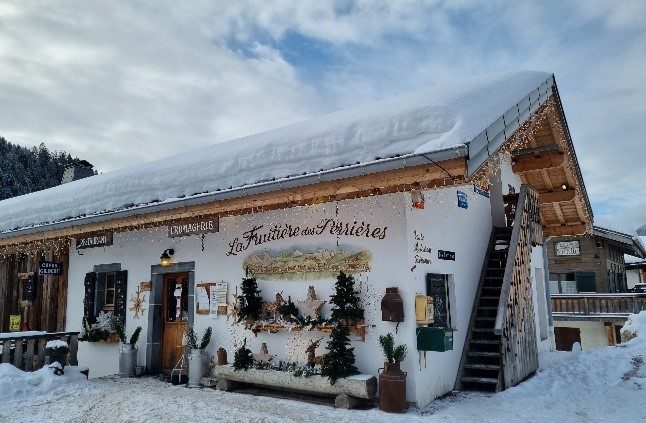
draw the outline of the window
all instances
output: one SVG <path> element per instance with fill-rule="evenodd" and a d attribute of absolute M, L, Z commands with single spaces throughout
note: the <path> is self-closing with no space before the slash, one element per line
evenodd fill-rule
<path fill-rule="evenodd" d="M 102 309 L 105 311 L 113 311 L 115 303 L 115 272 L 111 272 L 106 274 L 105 291 L 104 300 Z"/>
<path fill-rule="evenodd" d="M 576 277 L 576 273 L 571 272 L 569 273 L 549 273 L 550 293 L 559 294 L 572 294 L 578 292 L 577 287 Z"/>

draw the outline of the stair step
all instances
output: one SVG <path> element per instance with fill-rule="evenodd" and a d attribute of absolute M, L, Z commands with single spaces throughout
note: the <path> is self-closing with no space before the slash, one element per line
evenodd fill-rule
<path fill-rule="evenodd" d="M 469 369 L 480 370 L 493 370 L 497 371 L 501 370 L 499 365 L 479 364 L 465 364 L 465 368 Z"/>
<path fill-rule="evenodd" d="M 478 332 L 484 332 L 493 333 L 494 331 L 494 329 L 492 328 L 473 328 L 473 331 Z"/>
<path fill-rule="evenodd" d="M 488 352 L 474 351 L 470 351 L 466 354 L 470 356 L 483 357 L 500 357 L 500 353 L 498 352 Z"/>
<path fill-rule="evenodd" d="M 487 306 L 479 306 L 478 309 L 481 310 L 497 310 L 498 308 L 499 307 Z"/>
<path fill-rule="evenodd" d="M 462 382 L 471 383 L 490 384 L 497 385 L 498 381 L 498 379 L 497 378 L 475 377 L 462 377 L 461 380 Z"/>
<path fill-rule="evenodd" d="M 476 320 L 496 321 L 496 317 L 484 317 L 478 316 L 477 315 Z"/>
<path fill-rule="evenodd" d="M 472 339 L 470 342 L 474 344 L 482 344 L 495 345 L 500 343 L 500 340 L 476 340 Z"/>
<path fill-rule="evenodd" d="M 486 300 L 499 300 L 499 297 L 497 296 L 481 296 L 481 299 Z"/>

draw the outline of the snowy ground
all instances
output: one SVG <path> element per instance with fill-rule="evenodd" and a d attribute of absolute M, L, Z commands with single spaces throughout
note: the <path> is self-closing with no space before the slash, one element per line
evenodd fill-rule
<path fill-rule="evenodd" d="M 133 379 L 112 378 L 87 381 L 80 379 L 76 369 L 71 369 L 62 377 L 52 376 L 47 369 L 28 374 L 0 364 L 0 421 L 40 422 L 53 420 L 83 422 L 123 421 L 142 422 L 234 421 L 239 422 L 310 422 L 325 421 L 346 422 L 444 422 L 448 421 L 475 422 L 519 421 L 526 422 L 595 422 L 646 421 L 646 336 L 641 334 L 625 345 L 576 353 L 554 352 L 541 356 L 541 368 L 534 377 L 516 387 L 495 395 L 456 393 L 433 403 L 424 410 L 411 410 L 407 415 L 393 415 L 374 410 L 337 410 L 329 406 L 261 396 L 221 392 L 210 389 L 191 389 L 173 386 L 153 378 Z M 642 320 L 646 324 L 646 311 Z"/>

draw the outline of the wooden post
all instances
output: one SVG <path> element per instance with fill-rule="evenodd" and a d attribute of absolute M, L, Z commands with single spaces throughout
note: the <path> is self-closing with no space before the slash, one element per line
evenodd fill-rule
<path fill-rule="evenodd" d="M 45 363 L 45 347 L 47 342 L 47 338 L 42 338 L 38 339 L 38 353 L 37 368 L 39 369 L 43 367 Z"/>
<path fill-rule="evenodd" d="M 35 339 L 28 339 L 26 343 L 25 362 L 24 370 L 26 371 L 30 371 L 34 370 L 34 356 L 36 341 Z"/>
<path fill-rule="evenodd" d="M 78 350 L 78 336 L 79 335 L 75 334 L 70 336 L 70 340 L 69 345 L 70 350 L 69 361 L 70 365 L 77 366 L 78 364 L 78 360 L 77 356 Z"/>
<path fill-rule="evenodd" d="M 24 341 L 21 339 L 16 339 L 14 343 L 14 363 L 13 361 L 14 366 L 20 369 L 24 370 L 23 359 L 23 345 Z"/>
<path fill-rule="evenodd" d="M 5 340 L 3 344 L 2 361 L 2 363 L 9 363 L 10 361 L 11 347 L 11 341 L 9 340 Z"/>

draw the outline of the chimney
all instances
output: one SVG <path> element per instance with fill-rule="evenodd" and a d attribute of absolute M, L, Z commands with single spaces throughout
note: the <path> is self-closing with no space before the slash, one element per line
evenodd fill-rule
<path fill-rule="evenodd" d="M 64 171 L 61 181 L 61 185 L 70 182 L 74 181 L 95 175 L 92 164 L 84 160 L 78 160 L 67 166 Z"/>

